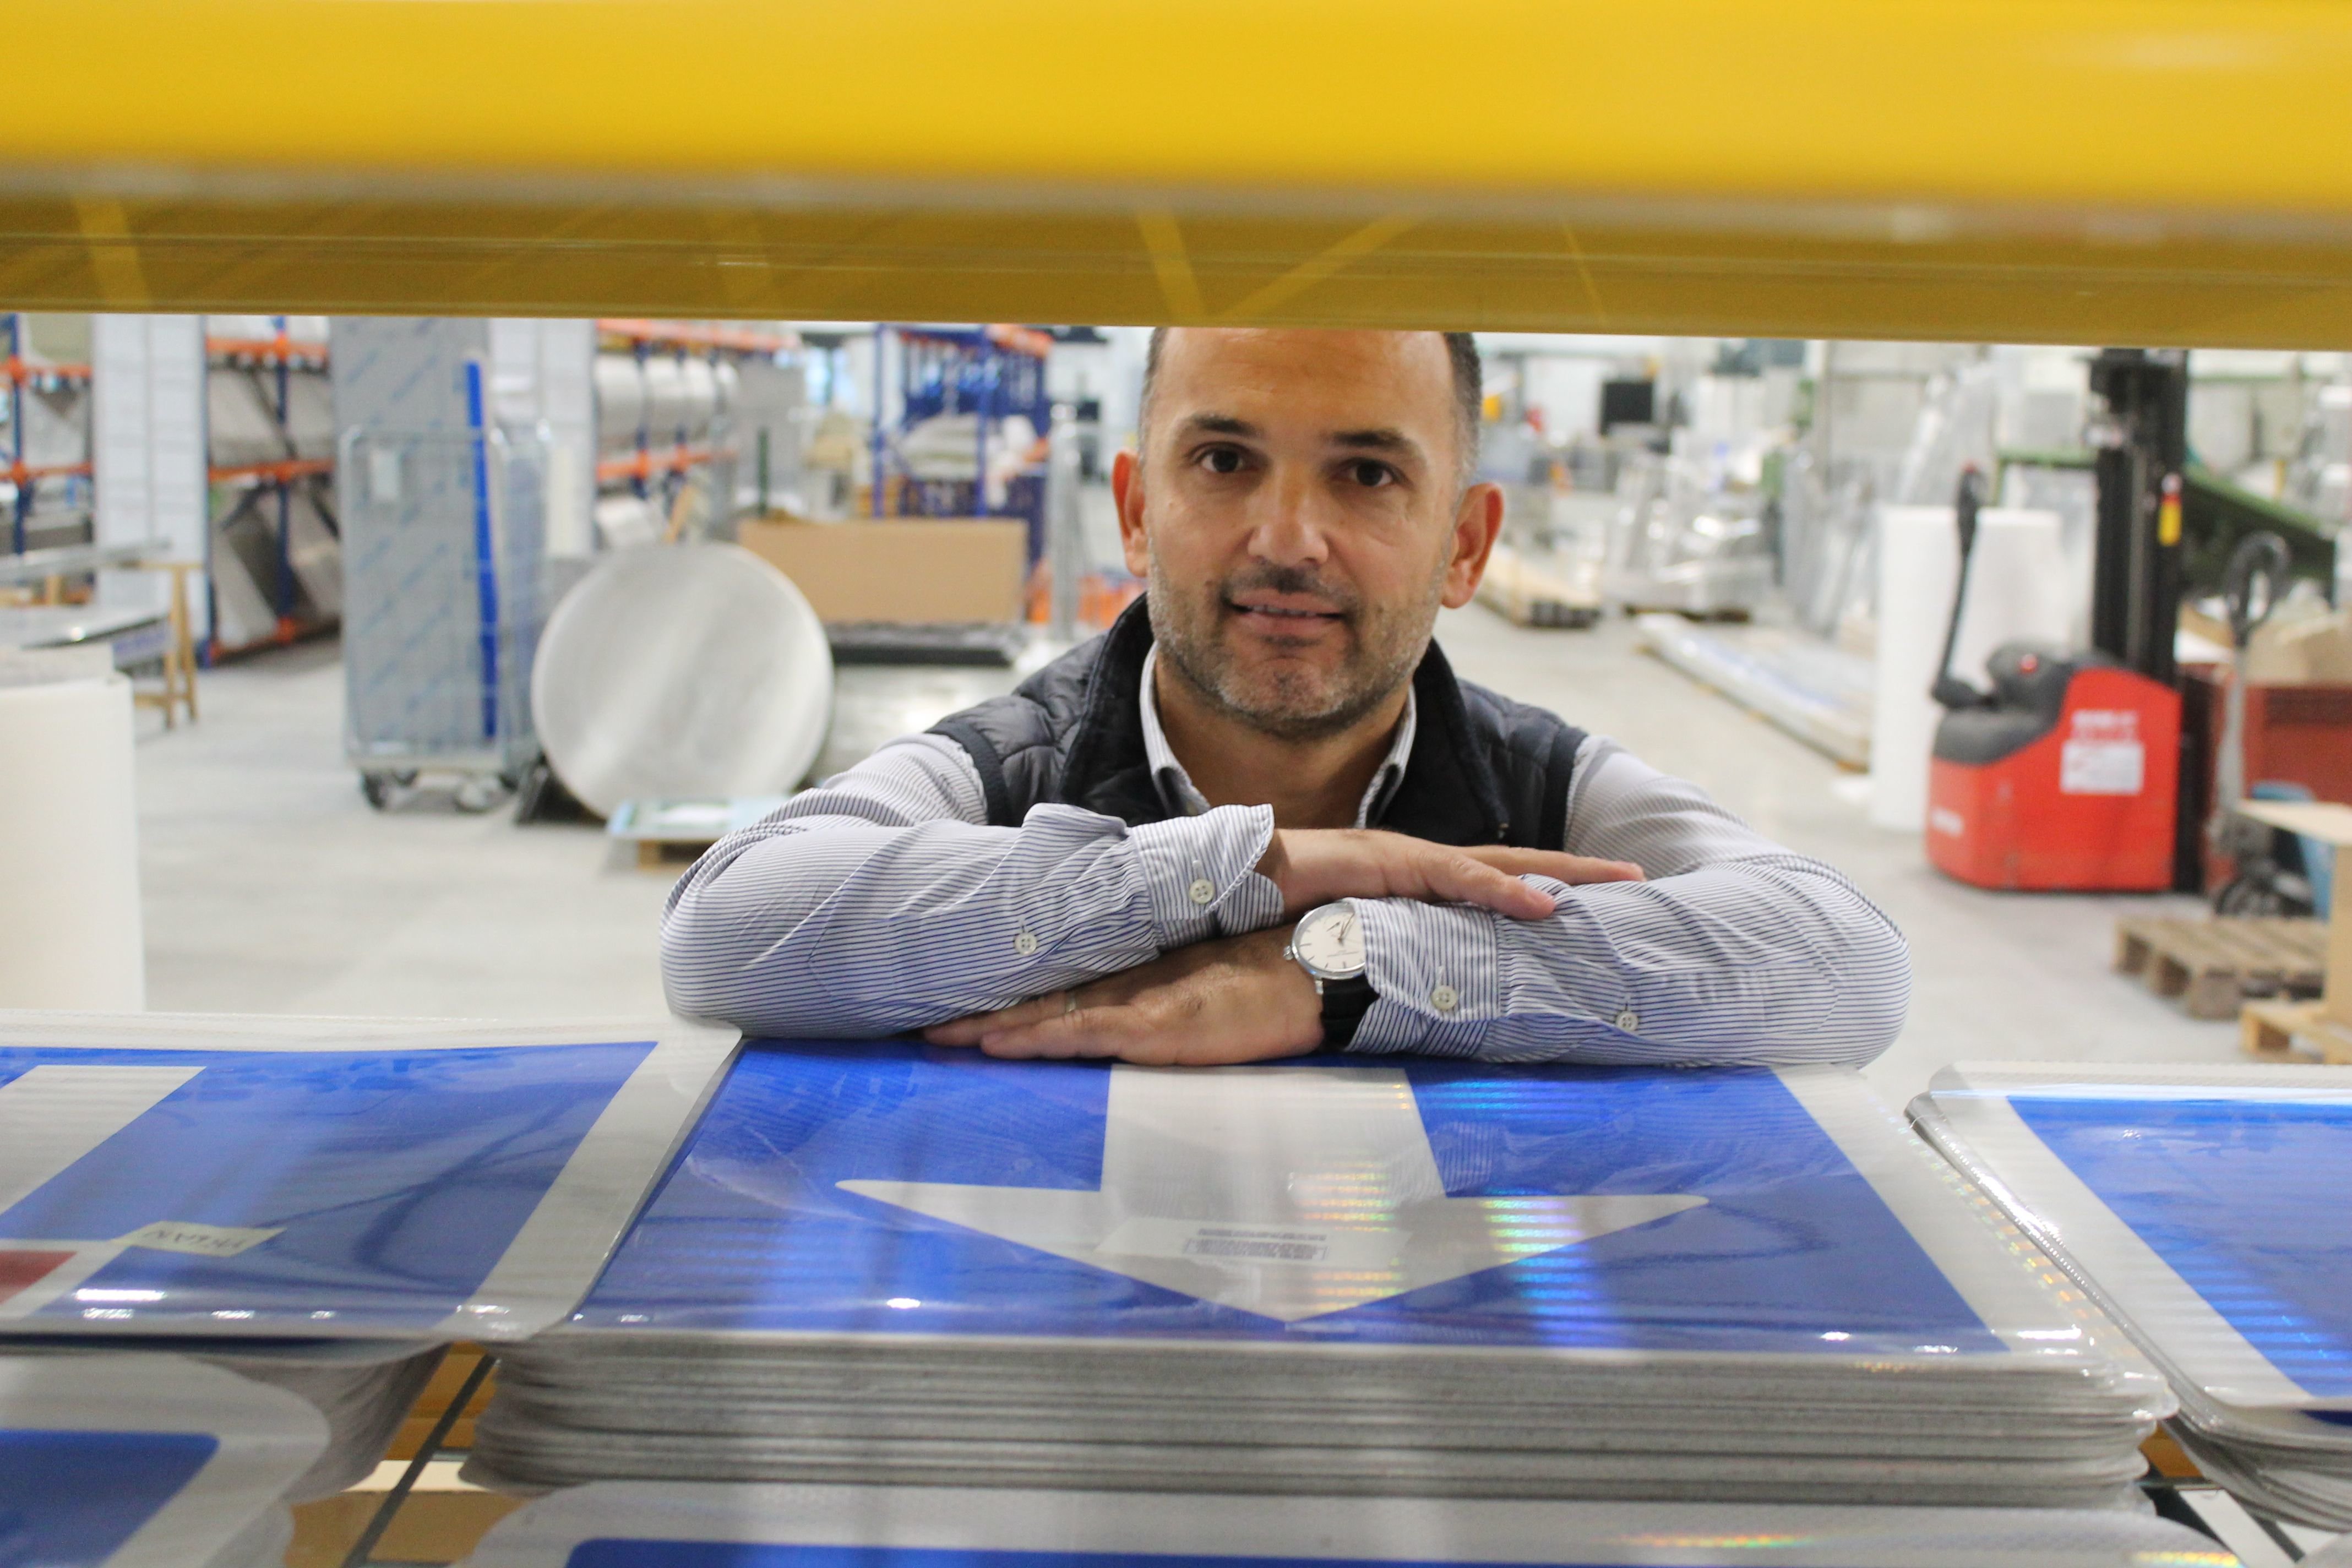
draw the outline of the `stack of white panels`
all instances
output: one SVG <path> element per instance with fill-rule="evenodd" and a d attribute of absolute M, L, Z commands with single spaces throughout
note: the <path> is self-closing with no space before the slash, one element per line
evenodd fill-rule
<path fill-rule="evenodd" d="M 299 1397 L 177 1356 L 126 1353 L 108 1357 L 0 1357 L 0 1562 L 26 1568 L 263 1568 L 281 1563 L 293 1530 L 282 1497 L 324 1449 L 328 1434 L 320 1414 Z"/>
<path fill-rule="evenodd" d="M 2234 1568 L 2239 1560 L 2206 1538 L 2178 1525 L 2124 1511 L 1687 1504 L 1472 1502 L 1345 1497 L 1187 1497 L 1048 1491 L 606 1483 L 556 1494 L 506 1518 L 485 1540 L 465 1568 L 1101 1568 L 1143 1562 L 1165 1568 L 1371 1568 L 1377 1564 L 1475 1568 L 1505 1563 L 1607 1568 L 1714 1568 L 1764 1563 L 1786 1568 Z"/>
<path fill-rule="evenodd" d="M 2352 1074 L 2320 1067 L 2118 1068 L 2059 1064 L 1963 1064 L 1946 1069 L 1911 1109 L 1919 1129 L 2016 1220 L 2158 1364 L 2179 1397 L 2176 1436 L 2210 1478 L 2260 1509 L 2320 1528 L 2352 1529 L 2352 1235 L 2340 1195 L 2352 1189 Z"/>
<path fill-rule="evenodd" d="M 1648 1072 L 1343 1060 L 1211 1071 L 992 1061 L 971 1053 L 869 1044 L 758 1047 L 742 1057 L 681 1159 L 579 1313 L 509 1355 L 467 1473 L 523 1490 L 629 1478 L 1405 1495 L 2106 1506 L 2142 1472 L 2137 1444 L 2168 1407 L 2160 1380 L 2099 1321 L 2045 1285 L 2046 1268 L 1846 1071 Z"/>
<path fill-rule="evenodd" d="M 736 1036 L 675 1021 L 536 1026 L 481 1023 L 0 1013 L 0 1342 L 15 1352 L 79 1363 L 136 1350 L 176 1350 L 299 1394 L 327 1417 L 331 1437 L 289 1493 L 296 1500 L 338 1491 L 373 1468 L 447 1342 L 517 1339 L 562 1317 L 583 1294 L 732 1055 Z"/>

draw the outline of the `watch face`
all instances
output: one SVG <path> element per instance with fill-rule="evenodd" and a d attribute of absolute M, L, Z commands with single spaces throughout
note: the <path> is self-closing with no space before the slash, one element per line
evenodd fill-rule
<path fill-rule="evenodd" d="M 1361 974 L 1366 967 L 1363 937 L 1356 911 L 1348 904 L 1332 904 L 1309 911 L 1296 928 L 1292 944 L 1298 960 L 1310 973 L 1320 979 L 1347 979 Z"/>

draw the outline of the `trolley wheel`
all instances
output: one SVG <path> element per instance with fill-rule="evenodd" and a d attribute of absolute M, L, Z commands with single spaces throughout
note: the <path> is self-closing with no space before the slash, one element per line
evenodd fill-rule
<path fill-rule="evenodd" d="M 458 784 L 454 795 L 454 804 L 460 812 L 477 815 L 486 813 L 494 808 L 504 796 L 496 780 L 471 775 Z"/>
<path fill-rule="evenodd" d="M 2212 897 L 2215 914 L 2226 918 L 2260 917 L 2271 918 L 2311 915 L 2311 905 L 2282 889 L 2263 868 L 2242 874 L 2225 885 Z"/>
<path fill-rule="evenodd" d="M 420 774 L 415 770 L 404 770 L 393 773 L 389 776 L 394 784 L 403 788 L 414 787 Z"/>
<path fill-rule="evenodd" d="M 386 808 L 394 789 L 398 781 L 396 775 L 379 772 L 362 773 L 360 780 L 360 787 L 364 798 L 373 809 L 381 811 Z"/>

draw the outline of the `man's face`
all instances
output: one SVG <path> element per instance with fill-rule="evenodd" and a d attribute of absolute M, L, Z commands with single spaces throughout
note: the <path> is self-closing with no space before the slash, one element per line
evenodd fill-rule
<path fill-rule="evenodd" d="M 1164 341 L 1139 461 L 1123 453 L 1113 473 L 1129 567 L 1148 579 L 1152 622 L 1161 658 L 1211 704 L 1267 733 L 1305 738 L 1340 731 L 1376 709 L 1409 678 L 1426 647 L 1439 606 L 1467 603 L 1500 525 L 1501 496 L 1490 484 L 1462 489 L 1457 417 L 1447 346 L 1436 332 L 1181 330 Z"/>

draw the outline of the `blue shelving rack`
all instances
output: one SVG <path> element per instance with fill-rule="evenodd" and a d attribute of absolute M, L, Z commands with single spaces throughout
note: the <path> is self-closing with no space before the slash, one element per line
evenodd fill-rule
<path fill-rule="evenodd" d="M 986 479 L 998 424 L 1014 415 L 1025 417 L 1041 438 L 1051 426 L 1051 403 L 1045 385 L 1045 356 L 1052 340 L 1032 329 L 1003 325 L 967 328 L 877 325 L 872 513 L 882 517 L 891 508 L 889 478 L 897 478 L 897 510 L 906 516 L 1020 518 L 1027 526 L 1027 559 L 1034 567 L 1045 549 L 1045 479 L 1042 462 L 1011 479 L 1002 506 L 990 506 Z M 902 459 L 882 415 L 886 338 L 896 338 L 902 403 L 894 430 L 900 435 L 940 415 L 977 415 L 974 480 L 916 479 Z"/>

